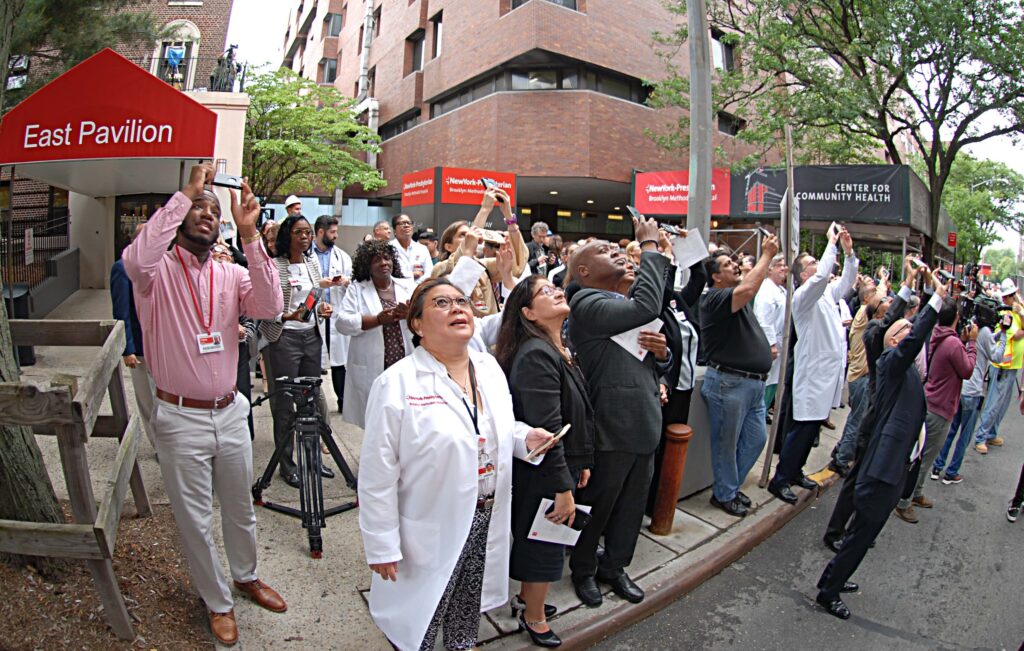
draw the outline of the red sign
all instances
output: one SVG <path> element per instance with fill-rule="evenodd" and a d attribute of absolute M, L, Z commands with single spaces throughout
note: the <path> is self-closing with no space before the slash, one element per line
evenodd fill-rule
<path fill-rule="evenodd" d="M 509 194 L 514 206 L 516 199 L 516 174 L 493 171 L 445 167 L 441 169 L 441 203 L 447 204 L 478 205 L 482 202 L 484 187 L 481 183 L 481 178 L 487 178 L 495 180 L 499 187 Z"/>
<path fill-rule="evenodd" d="M 948 235 L 948 247 L 957 247 L 957 232 L 949 232 Z"/>
<path fill-rule="evenodd" d="M 637 173 L 635 179 L 635 193 L 633 204 L 641 214 L 664 215 L 687 215 L 689 194 L 689 170 L 676 171 Z M 712 169 L 712 190 L 711 213 L 715 215 L 730 215 L 730 173 L 729 169 Z"/>
<path fill-rule="evenodd" d="M 402 180 L 402 208 L 434 203 L 435 189 L 436 168 L 429 168 L 403 175 Z"/>
<path fill-rule="evenodd" d="M 987 263 L 979 263 L 979 275 L 987 276 L 991 275 L 991 265 Z"/>
<path fill-rule="evenodd" d="M 0 163 L 5 164 L 94 159 L 154 158 L 208 159 L 213 158 L 217 124 L 216 114 L 181 92 L 109 49 L 105 49 L 71 69 L 36 92 L 5 115 L 0 126 Z"/>

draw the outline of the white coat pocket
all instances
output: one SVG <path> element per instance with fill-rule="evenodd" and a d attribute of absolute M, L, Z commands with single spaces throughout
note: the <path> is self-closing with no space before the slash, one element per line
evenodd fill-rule
<path fill-rule="evenodd" d="M 400 546 L 404 560 L 415 565 L 428 565 L 432 563 L 436 563 L 440 554 L 440 527 L 438 523 L 415 520 L 400 516 Z"/>

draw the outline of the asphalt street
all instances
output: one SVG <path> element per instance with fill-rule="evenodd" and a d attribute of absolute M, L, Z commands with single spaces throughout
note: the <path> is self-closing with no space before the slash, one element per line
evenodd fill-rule
<path fill-rule="evenodd" d="M 892 517 L 852 579 L 860 584 L 861 592 L 842 596 L 854 615 L 846 622 L 828 615 L 814 602 L 816 581 L 832 554 L 822 545 L 822 535 L 839 490 L 837 485 L 777 533 L 733 565 L 669 607 L 594 647 L 603 651 L 642 649 L 792 649 L 797 648 L 860 649 L 1019 649 L 1024 641 L 1024 517 L 1012 524 L 1006 520 L 1006 508 L 1024 461 L 1024 420 L 1013 404 L 1000 429 L 1007 443 L 983 456 L 969 449 L 961 472 L 966 481 L 950 486 L 926 479 L 924 494 L 935 502 L 933 510 L 917 509 L 921 521 L 915 526 Z"/>

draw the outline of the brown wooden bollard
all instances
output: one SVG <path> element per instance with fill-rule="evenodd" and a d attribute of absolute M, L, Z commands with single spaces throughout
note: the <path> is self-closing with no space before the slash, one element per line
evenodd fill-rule
<path fill-rule="evenodd" d="M 673 521 L 686 461 L 688 445 L 693 433 L 691 428 L 685 424 L 674 423 L 666 426 L 665 433 L 666 443 L 662 463 L 653 516 L 649 529 L 654 535 L 668 535 L 672 532 Z"/>

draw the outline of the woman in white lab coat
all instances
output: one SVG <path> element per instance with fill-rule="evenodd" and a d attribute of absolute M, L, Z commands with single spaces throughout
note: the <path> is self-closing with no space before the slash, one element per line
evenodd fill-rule
<path fill-rule="evenodd" d="M 490 355 L 468 349 L 475 326 L 468 299 L 446 279 L 433 278 L 419 285 L 410 302 L 408 320 L 419 345 L 412 355 L 394 365 L 374 382 L 367 407 L 366 435 L 362 447 L 359 484 L 360 524 L 367 561 L 373 572 L 369 602 L 372 619 L 394 645 L 401 650 L 432 649 L 439 629 L 444 629 L 444 645 L 450 650 L 476 647 L 480 612 L 496 608 L 507 602 L 510 529 L 512 459 L 548 441 L 552 434 L 515 422 L 508 386 L 499 365 Z"/>
<path fill-rule="evenodd" d="M 373 240 L 360 245 L 353 260 L 352 282 L 343 297 L 335 327 L 340 334 L 350 336 L 344 392 L 343 420 L 364 428 L 367 399 L 371 384 L 387 368 L 412 352 L 412 337 L 406 322 L 408 303 L 414 288 L 413 281 L 402 277 L 395 250 L 387 241 Z"/>

